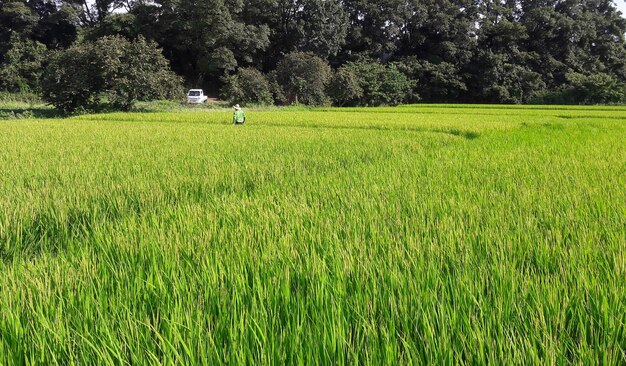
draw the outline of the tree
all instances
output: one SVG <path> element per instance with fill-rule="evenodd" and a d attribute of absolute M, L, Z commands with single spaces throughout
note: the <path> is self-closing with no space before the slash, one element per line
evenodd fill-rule
<path fill-rule="evenodd" d="M 219 85 L 219 80 L 224 73 L 233 71 L 238 67 L 254 64 L 258 53 L 268 47 L 270 30 L 267 26 L 247 24 L 241 20 L 243 1 L 207 0 L 156 0 L 152 20 L 155 24 L 155 34 L 159 43 L 172 62 L 172 67 L 180 74 L 186 77 L 189 83 L 215 90 Z M 148 14 L 143 8 L 144 16 Z"/>
<path fill-rule="evenodd" d="M 104 82 L 98 59 L 95 54 L 93 44 L 76 44 L 66 50 L 55 52 L 43 74 L 42 82 L 43 96 L 45 100 L 53 105 L 58 109 L 65 112 L 72 112 L 80 108 L 92 108 L 99 103 L 100 94 L 104 88 Z"/>
<path fill-rule="evenodd" d="M 11 38 L 14 33 L 21 36 L 23 38 L 31 38 L 33 31 L 37 24 L 38 18 L 35 12 L 22 1 L 10 1 L 6 2 L 0 2 L 0 63 L 2 63 L 6 54 L 11 47 Z"/>
<path fill-rule="evenodd" d="M 484 67 L 483 73 L 474 85 L 475 94 L 479 101 L 483 102 L 517 104 L 528 103 L 536 96 L 544 92 L 546 87 L 539 73 L 533 71 L 522 63 L 517 63 L 509 61 L 504 55 L 485 52 L 481 62 Z"/>
<path fill-rule="evenodd" d="M 322 59 L 310 53 L 295 52 L 287 55 L 278 63 L 275 75 L 277 83 L 281 86 L 288 103 L 315 105 L 325 105 L 330 103 L 325 91 L 332 74 L 330 66 Z"/>
<path fill-rule="evenodd" d="M 461 75 L 460 71 L 454 64 L 447 62 L 432 63 L 424 60 L 420 60 L 415 57 L 407 57 L 395 62 L 396 67 L 411 80 L 413 85 L 412 97 L 413 101 L 422 100 L 429 102 L 452 102 L 456 101 L 467 91 L 467 87 Z"/>
<path fill-rule="evenodd" d="M 179 94 L 181 90 L 181 79 L 169 70 L 169 62 L 165 59 L 156 45 L 141 38 L 132 42 L 122 37 L 105 37 L 94 43 L 86 42 L 56 53 L 45 72 L 43 81 L 44 99 L 65 112 L 72 112 L 80 108 L 91 108 L 99 106 L 105 98 L 113 108 L 127 110 L 137 101 L 171 98 Z"/>
<path fill-rule="evenodd" d="M 243 0 L 242 10 L 238 15 L 239 19 L 247 24 L 259 27 L 266 27 L 270 30 L 267 47 L 260 54 L 256 61 L 256 66 L 265 70 L 272 70 L 285 55 L 292 52 L 310 52 L 325 60 L 334 58 L 345 44 L 349 25 L 348 18 L 343 5 L 341 1 L 317 0 Z"/>
<path fill-rule="evenodd" d="M 40 89 L 40 80 L 44 61 L 48 52 L 45 46 L 38 42 L 29 39 L 25 39 L 14 32 L 10 41 L 9 48 L 0 67 L 0 90 L 16 93 L 27 92 L 38 92 Z"/>
<path fill-rule="evenodd" d="M 370 106 L 391 105 L 396 105 L 405 102 L 411 89 L 412 82 L 393 64 L 385 65 L 375 62 L 359 61 L 361 62 L 351 62 L 346 65 L 354 74 L 359 76 L 358 80 L 363 92 L 363 94 L 359 101 L 360 105 Z"/>
<path fill-rule="evenodd" d="M 544 91 L 546 85 L 541 74 L 536 71 L 538 54 L 528 51 L 526 45 L 529 39 L 527 28 L 518 19 L 523 15 L 517 1 L 508 0 L 503 2 L 495 1 L 485 1 L 482 5 L 480 10 L 483 16 L 477 33 L 479 50 L 475 53 L 472 61 L 468 67 L 470 77 L 467 83 L 471 101 L 478 102 L 505 103 L 525 103 Z"/>
<path fill-rule="evenodd" d="M 98 24 L 88 28 L 84 33 L 84 38 L 91 41 L 95 41 L 101 38 L 109 36 L 122 36 L 128 39 L 137 39 L 141 34 L 140 26 L 135 15 L 131 13 L 125 13 L 123 14 L 112 14 Z"/>
<path fill-rule="evenodd" d="M 300 51 L 311 52 L 324 59 L 337 55 L 346 40 L 348 25 L 348 19 L 344 9 L 339 2 L 323 0 L 305 0 L 297 2 L 301 10 L 299 15 L 298 24 L 300 33 L 299 48 Z"/>
<path fill-rule="evenodd" d="M 344 66 L 338 69 L 333 76 L 328 87 L 328 93 L 332 100 L 334 105 L 339 106 L 356 105 L 363 95 L 363 90 L 359 83 L 357 75 L 349 68 Z"/>
<path fill-rule="evenodd" d="M 586 74 L 597 73 L 608 73 L 626 82 L 626 51 L 624 37 L 626 30 L 626 19 L 619 15 L 612 0 L 559 1 L 553 0 L 543 2 L 524 0 L 520 2 L 521 15 L 518 20 L 524 27 L 528 35 L 524 43 L 527 51 L 535 53 L 537 57 L 534 66 L 535 71 L 541 73 L 549 88 L 556 89 L 568 83 L 567 76 L 570 72 Z"/>
<path fill-rule="evenodd" d="M 364 0 L 345 0 L 343 2 L 350 19 L 351 27 L 348 37 L 348 42 L 353 52 L 362 53 L 379 58 L 397 51 L 398 43 L 406 29 L 408 21 L 415 12 L 414 2 L 403 0 L 382 0 L 378 1 Z"/>
<path fill-rule="evenodd" d="M 56 2 L 44 0 L 31 0 L 28 3 L 37 15 L 39 19 L 37 24 L 33 31 L 33 39 L 45 45 L 50 49 L 58 49 L 67 48 L 76 41 L 80 24 L 79 11 L 67 3 L 63 2 Z"/>
<path fill-rule="evenodd" d="M 67 4 L 78 10 L 78 16 L 82 24 L 91 27 L 96 26 L 103 22 L 117 10 L 122 9 L 129 11 L 132 7 L 132 2 L 128 0 L 64 0 Z"/>
<path fill-rule="evenodd" d="M 273 104 L 274 102 L 269 81 L 261 72 L 253 68 L 243 68 L 238 70 L 236 74 L 228 76 L 225 85 L 222 90 L 222 97 L 234 103 L 243 104 L 253 103 L 258 104 Z"/>
<path fill-rule="evenodd" d="M 0 0 L 0 65 L 6 77 L 2 84 L 26 85 L 15 76 L 25 74 L 4 61 L 10 49 L 14 49 L 11 59 L 16 60 L 19 47 L 14 47 L 12 37 L 18 35 L 24 46 L 41 43 L 51 50 L 65 50 L 79 39 L 94 42 L 111 35 L 134 39 L 141 36 L 158 44 L 174 71 L 183 77 L 187 86 L 203 88 L 210 94 L 242 82 L 234 79 L 240 70 L 254 68 L 267 77 L 274 100 L 280 103 L 329 103 L 326 93 L 331 94 L 335 104 L 390 104 L 420 100 L 435 102 L 458 102 L 525 103 L 539 95 L 561 95 L 572 86 L 572 75 L 605 75 L 618 84 L 626 83 L 626 21 L 617 10 L 613 0 L 221 0 Z M 293 53 L 307 53 L 338 70 L 331 86 L 309 85 L 310 77 L 276 72 L 279 64 Z M 360 64 L 371 79 L 366 82 L 359 76 L 359 88 L 341 91 L 341 83 L 350 88 L 354 81 L 345 67 L 350 62 Z M 390 99 L 378 94 L 383 84 L 394 96 Z M 407 78 L 410 82 L 410 90 L 399 92 Z M 387 85 L 379 80 L 396 80 Z M 249 98 L 267 100 L 266 96 Z"/>
<path fill-rule="evenodd" d="M 476 47 L 476 40 L 475 35 L 477 31 L 476 23 L 479 18 L 479 12 L 478 1 L 472 0 L 422 0 L 409 2 L 408 11 L 405 15 L 398 40 L 395 53 L 400 56 L 414 56 L 433 65 L 437 65 L 443 62 L 451 64 L 456 68 L 470 61 Z"/>
<path fill-rule="evenodd" d="M 78 15 L 75 9 L 68 4 L 42 0 L 25 1 L 21 0 L 11 0 L 4 3 L 0 2 L 0 54 L 2 54 L 2 49 L 6 50 L 11 34 L 16 33 L 23 37 L 39 42 L 50 48 L 56 49 L 69 46 L 77 38 Z"/>
<path fill-rule="evenodd" d="M 0 23 L 4 29 L 5 34 L 13 32 L 27 36 L 31 36 L 33 31 L 37 25 L 39 18 L 36 12 L 31 9 L 26 2 L 17 0 L 10 0 L 12 1 L 3 2 L 2 4 L 0 15 Z"/>
<path fill-rule="evenodd" d="M 182 80 L 176 75 L 170 71 L 169 64 L 155 43 L 146 41 L 142 36 L 130 43 L 125 37 L 103 37 L 94 43 L 94 52 L 98 60 L 99 71 L 104 82 L 103 92 L 107 97 L 111 105 L 118 109 L 127 110 L 131 109 L 135 102 L 159 99 L 171 99 L 181 95 L 181 88 Z"/>

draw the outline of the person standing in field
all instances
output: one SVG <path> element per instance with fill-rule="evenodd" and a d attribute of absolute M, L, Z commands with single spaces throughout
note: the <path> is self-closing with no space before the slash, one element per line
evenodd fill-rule
<path fill-rule="evenodd" d="M 245 113 L 244 112 L 241 108 L 239 104 L 234 105 L 233 124 L 236 125 L 241 125 L 245 123 L 246 119 Z"/>

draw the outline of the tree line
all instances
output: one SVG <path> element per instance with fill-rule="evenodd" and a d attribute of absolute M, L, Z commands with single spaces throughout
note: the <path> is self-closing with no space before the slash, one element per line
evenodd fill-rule
<path fill-rule="evenodd" d="M 317 105 L 388 105 L 409 102 L 552 103 L 584 104 L 623 103 L 626 98 L 626 22 L 611 0 L 171 0 L 0 0 L 0 91 L 41 94 L 64 110 L 105 99 L 124 109 L 135 100 L 172 96 L 180 86 L 203 88 L 210 93 L 246 103 L 297 103 Z M 85 71 L 83 61 L 93 68 Z"/>

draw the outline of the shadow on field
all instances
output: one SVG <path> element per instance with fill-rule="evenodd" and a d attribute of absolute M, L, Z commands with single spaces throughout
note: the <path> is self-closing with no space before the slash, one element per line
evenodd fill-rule
<path fill-rule="evenodd" d="M 469 140 L 473 140 L 480 137 L 480 132 L 465 130 L 442 128 L 433 128 L 414 126 L 394 126 L 372 125 L 349 125 L 305 124 L 289 124 L 267 123 L 262 125 L 264 126 L 284 128 L 300 128 L 323 129 L 346 130 L 358 130 L 381 131 L 398 131 L 422 133 L 431 133 L 451 135 Z"/>
<path fill-rule="evenodd" d="M 462 137 L 466 139 L 471 140 L 477 139 L 481 135 L 477 132 L 473 131 L 465 131 L 454 129 L 450 130 L 436 130 L 435 132 L 451 134 L 452 135 Z"/>
<path fill-rule="evenodd" d="M 600 115 L 602 116 L 594 115 L 558 115 L 554 117 L 571 120 L 587 119 L 591 119 L 608 120 L 606 119 L 615 120 L 620 120 L 625 121 L 626 117 L 622 116 L 610 116 Z"/>
<path fill-rule="evenodd" d="M 6 108 L 0 107 L 0 120 L 25 119 L 31 118 L 42 119 L 59 118 L 64 116 L 62 113 L 55 109 L 51 108 Z"/>
<path fill-rule="evenodd" d="M 70 209 L 64 218 L 59 217 L 52 212 L 39 212 L 29 219 L 9 228 L 5 232 L 0 234 L 0 241 L 6 245 L 0 247 L 0 261 L 7 262 L 15 258 L 26 259 L 31 259 L 45 253 L 56 255 L 67 247 L 70 242 L 88 236 L 98 222 L 91 211 L 79 209 Z"/>

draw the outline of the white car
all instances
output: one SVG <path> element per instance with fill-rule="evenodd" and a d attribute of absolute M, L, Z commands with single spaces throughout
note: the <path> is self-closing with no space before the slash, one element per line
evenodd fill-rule
<path fill-rule="evenodd" d="M 204 93 L 202 89 L 192 89 L 188 91 L 187 96 L 187 102 L 196 104 L 203 103 L 207 102 L 208 98 Z"/>

